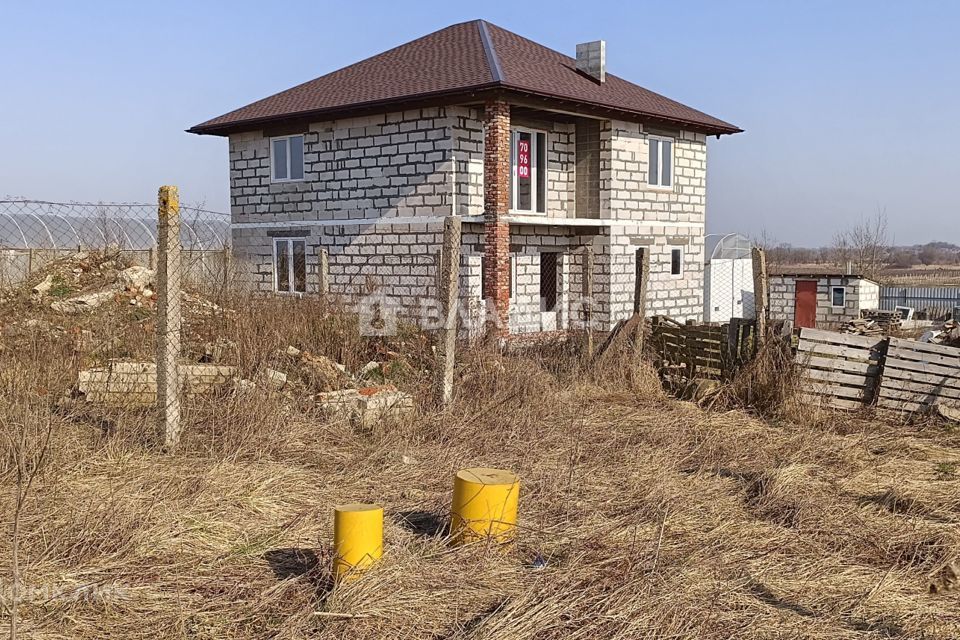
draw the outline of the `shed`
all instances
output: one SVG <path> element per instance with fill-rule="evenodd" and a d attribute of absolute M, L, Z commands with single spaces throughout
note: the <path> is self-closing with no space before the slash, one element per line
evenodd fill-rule
<path fill-rule="evenodd" d="M 769 298 L 769 313 L 772 320 L 792 321 L 795 327 L 830 329 L 838 328 L 845 323 L 860 318 L 862 310 L 870 310 L 879 308 L 880 287 L 878 283 L 861 275 L 833 273 L 818 271 L 789 271 L 777 272 L 771 271 L 769 278 L 770 285 Z"/>
<path fill-rule="evenodd" d="M 740 234 L 710 234 L 705 237 L 704 291 L 704 318 L 706 322 L 726 322 L 733 318 L 751 319 L 755 317 L 752 247 L 750 239 Z"/>

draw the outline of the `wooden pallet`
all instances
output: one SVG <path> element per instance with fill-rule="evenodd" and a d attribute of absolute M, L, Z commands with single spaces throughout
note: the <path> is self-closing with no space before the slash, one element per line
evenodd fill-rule
<path fill-rule="evenodd" d="M 938 403 L 960 407 L 960 349 L 951 347 L 895 338 L 890 338 L 883 370 L 883 376 L 879 390 L 878 407 L 901 412 L 912 412 L 923 411 Z"/>
<path fill-rule="evenodd" d="M 682 325 L 664 317 L 656 316 L 653 323 L 653 342 L 665 365 L 683 369 L 687 378 L 709 378 L 720 379 L 724 376 L 729 327 L 716 325 Z"/>
<path fill-rule="evenodd" d="M 873 401 L 884 355 L 886 340 L 878 336 L 858 336 L 805 328 L 800 333 L 796 361 L 802 366 L 802 389 L 805 398 L 822 405 L 845 409 L 858 409 L 868 405 Z"/>

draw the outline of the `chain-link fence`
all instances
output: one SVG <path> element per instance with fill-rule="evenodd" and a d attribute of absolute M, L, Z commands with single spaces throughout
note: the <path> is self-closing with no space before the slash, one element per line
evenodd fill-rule
<path fill-rule="evenodd" d="M 458 217 L 456 229 L 444 227 L 444 277 L 434 279 L 446 296 L 441 315 L 443 369 L 434 366 L 439 355 L 418 337 L 410 356 L 364 338 L 362 315 L 374 306 L 353 306 L 330 294 L 327 250 L 309 254 L 316 258 L 313 289 L 307 289 L 307 245 L 303 237 L 272 236 L 273 262 L 265 265 L 247 256 L 234 262 L 230 216 L 181 204 L 176 187 L 162 187 L 155 204 L 60 203 L 9 199 L 0 201 L 0 385 L 7 389 L 12 378 L 21 385 L 20 394 L 64 416 L 78 416 L 113 432 L 159 423 L 159 434 L 149 434 L 147 445 L 177 450 L 183 433 L 194 438 L 232 409 L 249 416 L 289 400 L 366 425 L 412 409 L 412 396 L 384 383 L 387 374 L 378 367 L 385 353 L 404 362 L 390 371 L 419 388 L 439 390 L 442 401 L 451 399 L 454 343 L 457 331 L 461 234 Z M 265 274 L 276 286 L 268 289 L 249 285 Z"/>
<path fill-rule="evenodd" d="M 171 450 L 178 446 L 180 393 L 230 381 L 232 368 L 207 363 L 195 353 L 198 341 L 208 341 L 202 329 L 220 309 L 217 294 L 226 294 L 232 273 L 230 215 L 194 206 L 179 206 L 176 188 L 162 188 L 158 203 L 71 203 L 18 199 L 0 200 L 0 354 L 7 354 L 20 370 L 29 369 L 29 360 L 77 372 L 73 396 L 103 406 L 130 408 L 156 406 L 161 413 L 166 445 Z"/>
<path fill-rule="evenodd" d="M 158 239 L 157 228 L 157 205 L 136 203 L 99 203 L 59 202 L 19 199 L 0 200 L 0 291 L 19 286 L 29 280 L 34 273 L 43 272 L 49 263 L 87 252 L 94 252 L 118 257 L 127 263 L 156 268 Z M 181 237 L 184 277 L 188 282 L 214 284 L 224 280 L 230 257 L 230 214 L 206 210 L 202 207 L 184 206 L 181 210 Z"/>

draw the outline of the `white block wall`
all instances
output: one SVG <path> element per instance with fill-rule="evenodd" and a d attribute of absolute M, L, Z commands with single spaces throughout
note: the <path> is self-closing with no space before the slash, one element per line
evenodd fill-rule
<path fill-rule="evenodd" d="M 234 223 L 369 219 L 392 216 L 445 215 L 450 213 L 453 169 L 451 158 L 453 147 L 452 129 L 459 116 L 443 108 L 433 108 L 317 123 L 301 130 L 256 131 L 230 135 L 231 193 L 231 211 Z M 304 181 L 272 183 L 270 171 L 270 140 L 274 135 L 304 134 Z"/>
<path fill-rule="evenodd" d="M 454 211 L 463 216 L 483 215 L 483 127 L 481 110 L 462 107 L 439 107 L 311 124 L 303 130 L 254 131 L 230 136 L 231 192 L 235 254 L 247 264 L 251 285 L 265 292 L 273 289 L 273 238 L 279 236 L 307 238 L 308 291 L 317 290 L 318 249 L 328 249 L 332 291 L 354 297 L 378 290 L 411 309 L 420 297 L 435 297 L 443 217 Z M 595 319 L 606 328 L 632 315 L 635 284 L 635 252 L 646 247 L 651 253 L 647 313 L 668 315 L 678 320 L 703 319 L 703 259 L 707 141 L 701 133 L 674 133 L 674 187 L 665 190 L 647 186 L 647 131 L 639 124 L 605 120 L 600 127 L 600 218 L 609 220 L 609 226 L 591 227 L 513 225 L 512 233 L 518 268 L 517 301 L 511 305 L 510 322 L 515 332 L 539 330 L 539 251 L 560 249 L 563 296 L 581 286 L 581 248 L 591 242 L 595 252 Z M 557 121 L 536 127 L 547 130 L 548 198 L 546 216 L 561 219 L 576 217 L 576 124 Z M 270 180 L 270 136 L 299 133 L 305 135 L 305 180 L 275 183 Z M 482 224 L 465 232 L 462 289 L 466 298 L 479 301 Z M 677 245 L 684 249 L 683 276 L 670 275 L 670 250 Z M 558 322 L 569 326 L 580 313 L 566 302 Z"/>

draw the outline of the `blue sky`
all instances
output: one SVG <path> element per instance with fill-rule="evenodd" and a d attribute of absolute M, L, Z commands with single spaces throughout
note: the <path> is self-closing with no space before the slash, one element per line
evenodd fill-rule
<path fill-rule="evenodd" d="M 711 141 L 709 153 L 708 230 L 738 231 L 803 246 L 829 242 L 835 231 L 885 207 L 897 242 L 960 241 L 960 37 L 960 2 L 601 2 L 383 2 L 175 2 L 5 2 L 1 9 L 0 74 L 4 81 L 0 111 L 0 194 L 54 200 L 153 201 L 158 184 L 178 184 L 184 200 L 221 210 L 228 209 L 227 146 L 225 139 L 184 133 L 189 126 L 448 25 L 480 17 L 571 55 L 577 42 L 605 38 L 609 71 L 743 127 L 746 133 Z"/>

